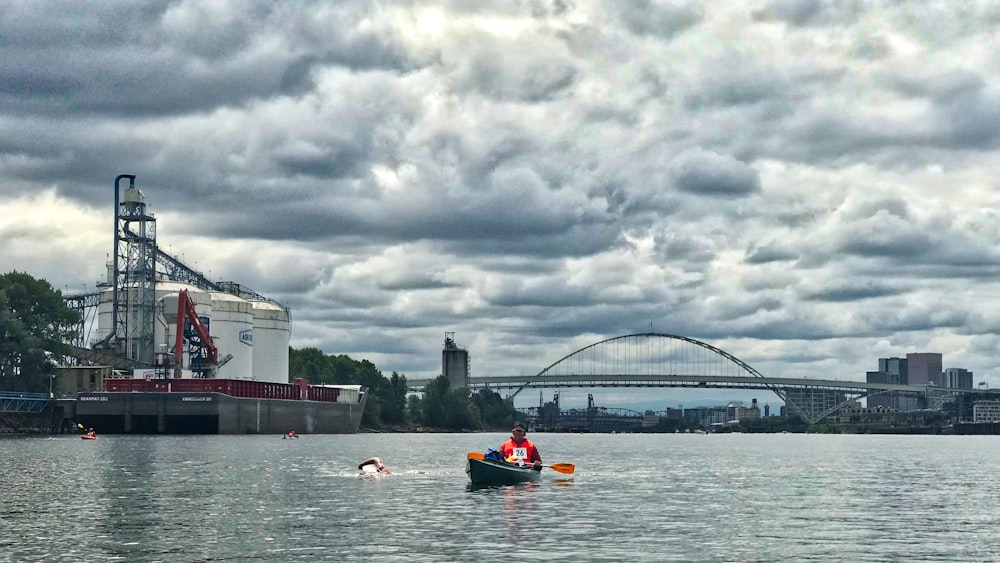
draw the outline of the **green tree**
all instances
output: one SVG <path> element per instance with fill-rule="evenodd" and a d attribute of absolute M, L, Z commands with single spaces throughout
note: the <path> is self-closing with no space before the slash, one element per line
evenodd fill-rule
<path fill-rule="evenodd" d="M 79 313 L 65 305 L 60 292 L 53 289 L 49 283 L 35 278 L 26 273 L 13 271 L 0 276 L 0 390 L 10 390 L 44 392 L 49 389 L 50 379 L 55 373 L 58 359 L 66 352 L 64 342 L 71 340 L 75 333 L 79 320 Z"/>
<path fill-rule="evenodd" d="M 419 403 L 420 409 L 418 417 L 420 422 L 428 426 L 439 427 L 443 427 L 447 426 L 447 417 L 445 404 L 447 395 L 450 390 L 450 386 L 447 378 L 442 375 L 440 375 L 425 385 L 423 396 Z"/>
<path fill-rule="evenodd" d="M 419 419 L 423 424 L 433 427 L 454 430 L 478 430 L 482 428 L 482 420 L 479 407 L 471 401 L 469 394 L 464 388 L 456 389 L 451 389 L 447 377 L 441 374 L 425 386 L 424 396 L 419 402 L 420 412 Z"/>
<path fill-rule="evenodd" d="M 291 379 L 303 378 L 312 384 L 339 385 L 360 385 L 367 389 L 368 397 L 362 419 L 362 424 L 366 426 L 378 426 L 384 424 L 398 424 L 406 422 L 406 377 L 394 372 L 391 378 L 386 378 L 374 364 L 367 360 L 356 361 L 345 355 L 327 355 L 315 348 L 307 348 L 300 350 L 289 348 L 289 374 Z"/>
<path fill-rule="evenodd" d="M 480 410 L 482 427 L 497 429 L 506 429 L 511 427 L 518 415 L 512 400 L 505 400 L 495 391 L 488 389 L 483 389 L 471 396 L 472 403 Z"/>
<path fill-rule="evenodd" d="M 311 384 L 333 384 L 333 370 L 328 357 L 320 350 L 316 348 L 306 348 L 299 350 L 289 348 L 289 369 L 290 379 L 304 378 Z"/>
<path fill-rule="evenodd" d="M 423 398 L 417 395 L 409 395 L 407 398 L 407 407 L 406 414 L 408 423 L 415 426 L 419 426 L 423 424 Z"/>
<path fill-rule="evenodd" d="M 407 381 L 405 376 L 394 371 L 389 379 L 382 407 L 382 419 L 385 423 L 392 424 L 400 424 L 406 422 L 407 393 Z"/>

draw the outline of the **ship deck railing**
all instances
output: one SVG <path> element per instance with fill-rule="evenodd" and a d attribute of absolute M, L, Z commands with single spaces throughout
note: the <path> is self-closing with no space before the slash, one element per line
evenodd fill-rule
<path fill-rule="evenodd" d="M 341 388 L 326 386 L 309 386 L 305 380 L 298 379 L 295 383 L 281 383 L 228 379 L 183 379 L 179 378 L 161 379 L 115 379 L 105 379 L 106 392 L 164 392 L 187 393 L 217 393 L 242 398 L 305 400 L 324 402 L 348 402 L 341 399 Z"/>

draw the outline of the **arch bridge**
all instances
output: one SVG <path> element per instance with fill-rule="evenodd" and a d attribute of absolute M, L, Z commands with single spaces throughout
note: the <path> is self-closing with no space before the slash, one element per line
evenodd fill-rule
<path fill-rule="evenodd" d="M 767 377 L 742 360 L 723 350 L 697 339 L 673 334 L 648 332 L 613 337 L 583 347 L 563 357 L 532 376 L 493 376 L 468 378 L 467 387 L 471 390 L 486 388 L 509 390 L 511 399 L 524 389 L 575 387 L 669 387 L 711 389 L 733 388 L 769 390 L 779 396 L 788 408 L 812 425 L 860 398 L 890 393 L 917 395 L 925 401 L 974 391 L 970 389 L 947 389 L 924 386 L 871 383 L 847 380 Z M 411 388 L 419 389 L 428 381 L 410 381 Z"/>

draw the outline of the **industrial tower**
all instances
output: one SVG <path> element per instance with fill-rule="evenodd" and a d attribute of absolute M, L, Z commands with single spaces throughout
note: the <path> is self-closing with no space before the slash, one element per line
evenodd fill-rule
<path fill-rule="evenodd" d="M 458 346 L 455 342 L 454 337 L 454 332 L 446 332 L 445 335 L 444 347 L 442 351 L 442 372 L 449 382 L 449 386 L 453 389 L 468 388 L 468 380 L 470 371 L 469 356 L 467 350 Z"/>
<path fill-rule="evenodd" d="M 156 219 L 147 209 L 144 193 L 135 188 L 135 175 L 123 174 L 115 178 L 114 227 L 114 256 L 108 260 L 106 281 L 98 283 L 96 291 L 63 296 L 66 305 L 80 312 L 80 322 L 76 336 L 67 345 L 72 363 L 83 362 L 126 370 L 158 368 L 157 373 L 172 373 L 175 366 L 176 343 L 170 352 L 156 349 L 163 346 L 164 339 L 157 346 L 157 330 L 165 319 L 162 315 L 172 313 L 175 307 L 164 310 L 163 296 L 157 297 L 158 286 L 166 282 L 176 282 L 196 287 L 207 292 L 226 293 L 249 301 L 270 303 L 287 313 L 288 308 L 238 283 L 230 281 L 212 281 L 157 246 Z M 179 330 L 189 344 L 200 348 L 198 353 L 185 352 L 190 358 L 201 358 L 211 343 L 191 325 L 209 321 L 197 315 L 189 315 Z M 88 348 L 89 332 L 105 314 L 110 315 L 108 333 Z M 218 359 L 218 365 L 196 365 L 191 368 L 204 377 L 233 358 L 233 354 L 228 352 Z M 280 315 L 273 320 L 281 322 Z"/>
<path fill-rule="evenodd" d="M 146 211 L 145 197 L 134 185 L 135 175 L 122 174 L 115 178 L 115 203 L 113 276 L 112 281 L 112 332 L 94 348 L 111 348 L 115 353 L 135 361 L 140 366 L 152 366 L 155 313 L 155 295 L 157 251 L 155 218 Z M 120 186 L 123 179 L 128 179 L 129 183 L 122 196 Z"/>

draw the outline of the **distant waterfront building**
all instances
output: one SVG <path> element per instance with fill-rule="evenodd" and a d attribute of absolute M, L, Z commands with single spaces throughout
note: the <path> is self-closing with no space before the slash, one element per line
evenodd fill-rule
<path fill-rule="evenodd" d="M 812 388 L 805 388 L 801 389 L 793 388 L 785 389 L 785 397 L 787 402 L 797 406 L 805 412 L 818 413 L 830 410 L 846 401 L 847 397 L 845 393 L 839 390 Z M 782 414 L 797 414 L 795 409 L 783 407 Z"/>
<path fill-rule="evenodd" d="M 887 409 L 895 411 L 899 410 L 900 394 L 895 392 L 886 392 L 870 395 L 867 399 L 867 405 L 869 409 Z M 880 370 L 881 371 L 866 372 L 866 382 L 871 383 L 901 385 L 905 383 L 904 376 L 897 373 L 892 373 Z M 882 360 L 879 361 L 881 366 Z"/>
<path fill-rule="evenodd" d="M 899 412 L 894 409 L 881 406 L 875 407 L 862 407 L 858 401 L 854 401 L 853 403 L 843 408 L 830 418 L 832 422 L 842 424 L 889 424 Z"/>
<path fill-rule="evenodd" d="M 1000 422 L 1000 401 L 994 400 L 983 400 L 977 401 L 973 404 L 973 422 L 977 423 L 990 422 Z"/>
<path fill-rule="evenodd" d="M 945 386 L 945 377 L 942 368 L 943 362 L 941 353 L 908 353 L 906 358 L 895 357 L 879 359 L 879 371 L 866 373 L 866 382 L 871 383 L 878 383 L 904 385 L 930 385 L 940 387 Z M 886 408 L 903 412 L 908 412 L 927 408 L 940 409 L 942 402 L 937 396 L 926 405 L 922 405 L 919 397 L 893 392 L 868 396 L 867 403 L 868 408 Z"/>
<path fill-rule="evenodd" d="M 904 385 L 908 383 L 907 372 L 907 359 L 898 357 L 878 358 L 878 371 L 866 372 L 866 382 L 883 384 Z M 867 408 L 872 409 L 886 409 L 894 411 L 903 411 L 908 402 L 900 393 L 892 392 L 872 395 L 867 398 Z"/>
<path fill-rule="evenodd" d="M 890 358 L 881 358 L 878 360 L 879 372 L 881 372 L 898 377 L 899 384 L 907 384 L 908 380 L 907 362 L 906 358 L 892 357 Z"/>
<path fill-rule="evenodd" d="M 749 420 L 760 418 L 760 410 L 757 404 L 757 400 L 755 397 L 752 401 L 752 406 L 748 408 L 743 403 L 738 401 L 729 403 L 727 406 L 727 411 L 728 421 L 726 422 Z"/>
<path fill-rule="evenodd" d="M 943 368 L 942 353 L 908 353 L 906 358 L 907 368 L 907 382 L 911 385 L 925 385 L 932 384 L 938 386 L 943 386 L 942 378 Z"/>
<path fill-rule="evenodd" d="M 641 428 L 650 428 L 655 426 L 660 423 L 661 418 L 656 414 L 652 411 L 646 411 L 643 416 L 641 424 Z"/>
<path fill-rule="evenodd" d="M 974 408 L 975 404 L 985 401 L 996 401 L 995 395 L 983 392 L 973 392 L 969 393 L 964 393 L 954 396 L 953 401 L 949 403 L 947 412 L 951 417 L 960 422 L 972 422 L 974 419 Z"/>
<path fill-rule="evenodd" d="M 944 390 L 944 388 L 931 387 L 927 389 L 925 400 L 927 410 L 938 411 L 944 411 L 946 403 L 948 403 L 954 400 L 953 394 Z"/>
<path fill-rule="evenodd" d="M 559 425 L 559 421 L 561 410 L 559 399 L 559 392 L 555 393 L 552 401 L 543 403 L 543 399 L 540 391 L 539 399 L 538 418 L 535 424 L 547 428 L 555 427 Z"/>
<path fill-rule="evenodd" d="M 682 408 L 672 408 L 668 407 L 666 410 L 666 418 L 679 421 L 683 419 L 684 412 Z"/>
<path fill-rule="evenodd" d="M 973 372 L 962 368 L 948 368 L 944 370 L 943 379 L 943 386 L 948 388 L 969 389 L 973 389 Z"/>
<path fill-rule="evenodd" d="M 721 425 L 728 422 L 728 409 L 724 406 L 715 406 L 711 407 L 697 407 L 684 409 L 684 419 L 688 424 L 695 425 L 707 429 L 715 425 Z"/>

